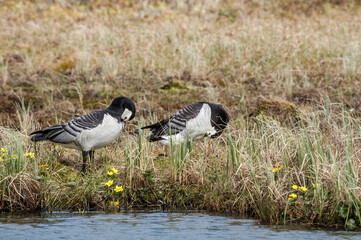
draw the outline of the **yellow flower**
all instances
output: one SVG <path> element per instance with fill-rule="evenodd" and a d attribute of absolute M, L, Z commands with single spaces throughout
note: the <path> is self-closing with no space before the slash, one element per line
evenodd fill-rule
<path fill-rule="evenodd" d="M 35 155 L 35 153 L 33 153 L 29 152 L 29 153 L 24 154 L 24 156 L 29 157 L 33 159 Z"/>
<path fill-rule="evenodd" d="M 2 156 L 3 157 L 7 154 L 3 153 Z"/>
<path fill-rule="evenodd" d="M 279 171 L 283 170 L 283 166 L 281 165 L 280 164 L 280 163 L 276 163 L 272 169 L 270 168 L 267 169 L 271 171 L 274 173 L 277 173 L 275 172 Z"/>
<path fill-rule="evenodd" d="M 17 154 L 16 156 L 14 153 L 13 158 L 17 158 Z"/>
<path fill-rule="evenodd" d="M 120 206 L 119 205 L 119 201 L 113 202 L 115 201 L 110 201 L 110 205 Z"/>
<path fill-rule="evenodd" d="M 48 166 L 46 163 L 45 165 L 41 165 L 38 167 L 43 168 L 47 168 Z"/>
<path fill-rule="evenodd" d="M 303 191 L 303 192 L 307 191 L 307 188 L 305 187 L 300 187 L 299 189 Z"/>
<path fill-rule="evenodd" d="M 112 171 L 108 171 L 107 174 L 108 176 L 112 176 L 114 173 Z"/>
<path fill-rule="evenodd" d="M 115 192 L 122 192 L 123 191 L 123 187 L 121 186 L 117 186 L 114 188 Z"/>
<path fill-rule="evenodd" d="M 293 199 L 294 198 L 289 197 L 288 199 L 289 201 Z"/>
<path fill-rule="evenodd" d="M 104 184 L 104 186 L 108 186 L 109 187 L 113 185 L 114 180 L 110 180 Z"/>
<path fill-rule="evenodd" d="M 295 191 L 296 189 L 297 191 L 298 187 L 297 185 L 293 185 L 292 187 Z"/>
<path fill-rule="evenodd" d="M 289 195 L 289 198 L 297 198 L 297 194 L 292 193 L 292 194 Z"/>
<path fill-rule="evenodd" d="M 1 148 L 1 151 L 4 153 L 7 151 L 3 148 Z"/>
<path fill-rule="evenodd" d="M 49 170 L 49 168 L 44 168 L 47 170 Z"/>
<path fill-rule="evenodd" d="M 115 174 L 119 174 L 117 169 L 113 168 L 110 168 L 111 171 Z"/>

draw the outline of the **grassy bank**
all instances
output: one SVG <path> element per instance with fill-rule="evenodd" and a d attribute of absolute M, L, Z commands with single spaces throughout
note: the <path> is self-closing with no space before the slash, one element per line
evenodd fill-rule
<path fill-rule="evenodd" d="M 314 5 L 303 5 L 293 0 L 284 6 L 272 1 L 237 1 L 188 3 L 180 1 L 176 3 L 126 1 L 119 4 L 95 1 L 82 4 L 80 0 L 70 4 L 42 1 L 7 1 L 0 4 L 0 34 L 3 42 L 0 46 L 0 123 L 0 145 L 3 149 L 0 164 L 0 206 L 2 211 L 71 209 L 80 211 L 92 209 L 114 210 L 141 207 L 159 207 L 181 209 L 202 209 L 221 212 L 232 212 L 249 215 L 270 223 L 299 222 L 314 224 L 346 226 L 349 230 L 360 225 L 361 165 L 361 44 L 360 9 L 354 1 L 309 1 Z M 79 152 L 56 147 L 49 143 L 32 144 L 27 136 L 30 132 L 41 127 L 66 121 L 72 118 L 107 106 L 113 98 L 121 95 L 129 97 L 136 103 L 137 115 L 126 127 L 117 142 L 96 152 L 94 164 L 85 178 L 79 172 L 81 162 Z M 201 100 L 223 103 L 232 118 L 226 132 L 218 139 L 193 142 L 190 150 L 185 146 L 166 147 L 146 142 L 146 134 L 138 128 L 174 113 L 181 106 Z"/>

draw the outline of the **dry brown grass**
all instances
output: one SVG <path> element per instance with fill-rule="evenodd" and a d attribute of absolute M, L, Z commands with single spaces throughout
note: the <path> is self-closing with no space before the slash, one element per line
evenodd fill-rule
<path fill-rule="evenodd" d="M 18 208 L 71 209 L 108 208 L 109 201 L 120 199 L 122 207 L 158 205 L 160 200 L 177 207 L 246 213 L 274 223 L 291 220 L 328 224 L 347 221 L 353 217 L 359 225 L 361 158 L 360 128 L 361 102 L 360 88 L 361 84 L 361 38 L 360 11 L 357 1 L 299 1 L 288 1 L 282 4 L 274 1 L 179 1 L 170 3 L 134 1 L 93 1 L 83 5 L 78 1 L 70 3 L 45 1 L 7 1 L 0 4 L 0 85 L 0 122 L 10 128 L 1 128 L 0 145 L 19 158 L 2 161 L 2 209 Z M 118 142 L 98 152 L 96 164 L 88 177 L 81 178 L 75 163 L 79 162 L 78 152 L 59 148 L 53 149 L 51 144 L 43 143 L 36 147 L 35 160 L 20 156 L 35 149 L 28 141 L 26 135 L 35 129 L 68 120 L 72 117 L 105 107 L 114 97 L 124 95 L 134 100 L 138 113 Z M 192 153 L 181 156 L 181 149 L 176 149 L 173 159 L 168 148 L 147 143 L 141 131 L 140 143 L 137 135 L 139 127 L 167 116 L 182 106 L 201 100 L 223 103 L 233 117 L 226 133 L 214 141 L 205 140 L 194 143 Z M 116 166 L 120 172 L 117 182 L 125 187 L 123 195 L 115 195 L 103 187 L 107 169 Z M 307 193 L 298 192 L 297 200 L 287 200 L 294 184 L 308 187 Z M 274 174 L 273 169 L 278 162 L 284 168 Z M 34 193 L 27 199 L 27 189 L 34 189 Z M 169 157 L 157 157 L 161 153 L 167 153 Z M 24 186 L 25 192 L 18 191 L 19 185 Z M 313 188 L 311 184 L 320 184 L 320 188 Z M 50 169 L 41 168 L 46 163 Z"/>

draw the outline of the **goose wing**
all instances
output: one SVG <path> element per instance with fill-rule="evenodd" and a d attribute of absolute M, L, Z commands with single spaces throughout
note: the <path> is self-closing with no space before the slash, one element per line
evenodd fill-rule
<path fill-rule="evenodd" d="M 178 133 L 186 129 L 186 122 L 196 117 L 199 113 L 203 105 L 202 101 L 197 103 L 191 104 L 184 107 L 177 112 L 172 116 L 159 122 L 142 128 L 143 129 L 144 129 L 148 128 L 152 130 L 152 134 L 149 136 L 149 140 L 152 141 L 158 140 L 160 136 L 167 135 L 173 135 Z"/>

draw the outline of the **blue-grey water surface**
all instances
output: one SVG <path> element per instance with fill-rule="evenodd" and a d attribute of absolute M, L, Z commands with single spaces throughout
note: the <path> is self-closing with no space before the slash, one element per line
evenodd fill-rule
<path fill-rule="evenodd" d="M 106 214 L 102 212 L 81 214 L 64 212 L 31 214 L 0 214 L 0 239 L 10 240 L 15 239 L 83 239 L 91 240 L 96 239 L 195 239 L 199 240 L 206 239 L 309 239 L 361 239 L 361 232 L 338 231 L 304 228 L 306 227 L 286 226 L 271 226 L 263 225 L 259 226 L 255 220 L 245 219 L 200 213 L 166 213 L 165 212 L 146 212 Z"/>

